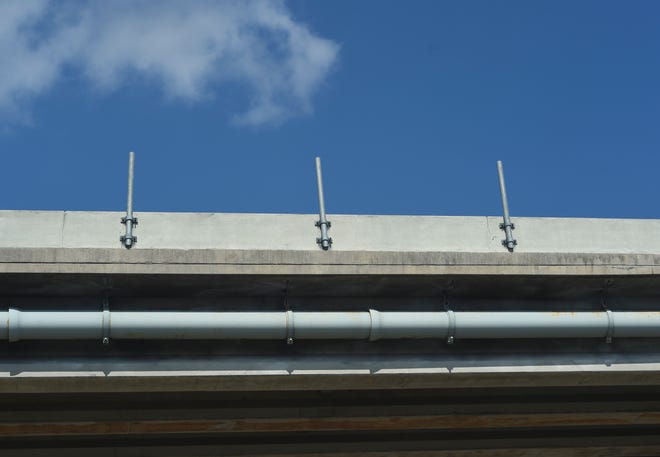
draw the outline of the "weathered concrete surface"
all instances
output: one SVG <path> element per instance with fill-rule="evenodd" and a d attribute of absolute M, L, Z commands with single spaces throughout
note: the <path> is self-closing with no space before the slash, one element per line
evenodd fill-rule
<path fill-rule="evenodd" d="M 136 213 L 140 223 L 135 231 L 139 241 L 134 249 L 180 249 L 317 251 L 316 238 L 319 234 L 314 225 L 317 215 L 272 214 L 157 213 Z M 332 251 L 456 252 L 491 253 L 507 252 L 501 244 L 504 234 L 498 227 L 501 217 L 464 217 L 331 215 L 333 241 Z M 660 254 L 660 220 L 536 218 L 515 218 L 514 236 L 519 243 L 515 253 L 579 253 Z M 119 222 L 123 213 L 114 212 L 0 211 L 0 247 L 25 248 L 121 248 L 119 240 L 124 228 Z"/>
<path fill-rule="evenodd" d="M 139 214 L 138 245 L 131 250 L 124 249 L 118 241 L 124 227 L 119 223 L 121 213 L 95 212 L 62 212 L 0 211 L 0 273 L 179 274 L 338 275 L 655 275 L 660 261 L 660 220 L 561 219 L 557 218 L 517 218 L 515 233 L 520 244 L 512 254 L 501 245 L 503 233 L 498 227 L 499 217 L 341 216 L 332 217 L 333 248 L 327 252 L 320 250 L 315 242 L 318 230 L 314 226 L 315 215 L 151 213 Z"/>
<path fill-rule="evenodd" d="M 164 274 L 216 275 L 220 274 L 247 275 L 616 275 L 657 275 L 660 263 L 660 255 L 645 254 L 516 253 L 418 252 L 334 251 L 220 250 L 146 249 L 138 250 L 78 248 L 0 248 L 0 273 Z"/>

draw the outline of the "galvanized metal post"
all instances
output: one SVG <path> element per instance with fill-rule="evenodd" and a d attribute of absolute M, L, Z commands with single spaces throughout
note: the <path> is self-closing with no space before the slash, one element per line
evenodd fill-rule
<path fill-rule="evenodd" d="M 131 151 L 129 155 L 128 182 L 127 207 L 126 216 L 121 219 L 121 223 L 126 226 L 126 230 L 125 235 L 120 237 L 120 241 L 122 242 L 125 248 L 129 249 L 137 243 L 137 237 L 133 235 L 133 228 L 138 225 L 138 220 L 133 215 L 133 189 L 134 167 L 134 160 L 135 154 Z"/>
<path fill-rule="evenodd" d="M 503 209 L 503 223 L 501 223 L 499 227 L 505 232 L 505 239 L 501 242 L 509 251 L 513 252 L 514 248 L 517 244 L 517 241 L 513 238 L 512 231 L 515 227 L 510 218 L 505 182 L 504 177 L 502 161 L 497 160 L 497 164 L 499 183 Z"/>
<path fill-rule="evenodd" d="M 315 160 L 316 164 L 316 169 L 318 193 L 319 205 L 319 219 L 316 223 L 316 226 L 320 228 L 321 233 L 321 237 L 317 239 L 317 244 L 324 250 L 328 250 L 332 244 L 332 239 L 328 235 L 328 230 L 331 226 L 331 224 L 327 219 L 325 209 L 323 187 L 322 179 L 321 160 L 317 156 Z"/>

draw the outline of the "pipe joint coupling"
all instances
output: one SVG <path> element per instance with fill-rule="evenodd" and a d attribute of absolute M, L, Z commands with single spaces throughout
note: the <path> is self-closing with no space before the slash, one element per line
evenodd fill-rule
<path fill-rule="evenodd" d="M 370 323 L 369 341 L 375 341 L 380 339 L 381 333 L 381 317 L 378 311 L 373 309 L 369 309 Z"/>

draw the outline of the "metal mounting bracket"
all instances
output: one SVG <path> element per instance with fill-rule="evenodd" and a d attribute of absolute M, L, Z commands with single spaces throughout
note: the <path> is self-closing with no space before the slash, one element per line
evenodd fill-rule
<path fill-rule="evenodd" d="M 454 312 L 450 309 L 448 296 L 446 290 L 443 295 L 444 307 L 445 311 L 447 314 L 448 321 L 447 342 L 450 345 L 454 343 L 455 339 L 456 324 Z M 453 280 L 449 286 L 449 287 L 453 287 Z"/>
<path fill-rule="evenodd" d="M 294 313 L 293 312 L 288 301 L 288 295 L 289 283 L 287 280 L 284 292 L 284 298 L 283 302 L 285 311 L 286 329 L 286 341 L 287 345 L 291 345 L 294 343 L 295 333 Z"/>
<path fill-rule="evenodd" d="M 455 328 L 456 330 L 455 316 L 453 311 L 449 309 L 446 310 L 446 311 L 448 319 L 448 325 L 447 344 L 449 344 L 450 345 L 454 343 L 455 339 Z"/>
<path fill-rule="evenodd" d="M 104 345 L 108 345 L 110 341 L 110 319 L 109 300 L 106 295 L 103 300 L 102 325 L 103 331 L 102 338 L 102 342 Z"/>
<path fill-rule="evenodd" d="M 120 242 L 125 245 L 125 247 L 129 248 L 136 244 L 138 240 L 137 236 L 133 235 L 121 235 L 120 238 Z M 120 223 L 126 225 L 129 221 L 132 227 L 138 226 L 138 221 L 137 217 L 130 218 L 122 217 Z"/>

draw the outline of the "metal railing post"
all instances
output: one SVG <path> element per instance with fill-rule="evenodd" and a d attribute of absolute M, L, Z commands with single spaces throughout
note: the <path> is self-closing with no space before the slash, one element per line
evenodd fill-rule
<path fill-rule="evenodd" d="M 319 219 L 315 225 L 320 228 L 321 237 L 317 239 L 317 244 L 324 250 L 328 250 L 332 244 L 332 238 L 329 237 L 328 230 L 331 226 L 331 223 L 327 220 L 326 216 L 324 200 L 323 185 L 322 179 L 321 160 L 317 156 L 315 160 L 316 164 L 316 170 L 319 205 Z"/>
<path fill-rule="evenodd" d="M 502 244 L 512 253 L 518 241 L 513 238 L 512 230 L 516 228 L 515 227 L 510 218 L 504 175 L 502 161 L 497 160 L 497 166 L 500 190 L 503 209 L 503 223 L 498 227 L 505 232 L 505 240 L 502 240 Z"/>
<path fill-rule="evenodd" d="M 131 151 L 129 155 L 128 182 L 127 207 L 126 216 L 121 219 L 121 223 L 126 226 L 126 230 L 125 235 L 120 237 L 120 240 L 126 249 L 129 249 L 137 243 L 137 237 L 133 235 L 133 228 L 138 225 L 138 220 L 133 215 L 133 189 L 134 167 L 134 160 L 135 154 Z"/>

